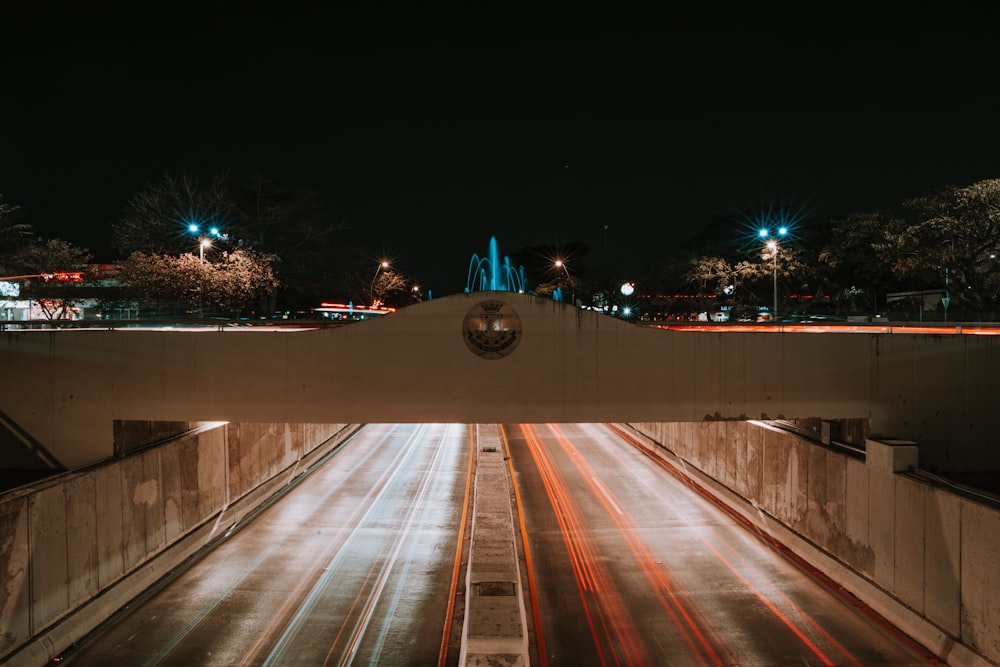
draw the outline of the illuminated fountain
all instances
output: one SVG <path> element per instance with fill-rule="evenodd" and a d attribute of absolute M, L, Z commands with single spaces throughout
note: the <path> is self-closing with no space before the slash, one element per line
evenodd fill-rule
<path fill-rule="evenodd" d="M 471 259 L 467 279 L 466 293 L 477 291 L 511 291 L 524 292 L 526 284 L 523 265 L 516 269 L 510 265 L 509 258 L 505 256 L 501 264 L 495 237 L 491 237 L 488 257 L 481 257 L 474 253 Z"/>

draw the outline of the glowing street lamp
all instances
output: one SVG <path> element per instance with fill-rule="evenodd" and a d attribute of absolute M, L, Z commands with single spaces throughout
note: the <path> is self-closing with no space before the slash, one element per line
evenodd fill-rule
<path fill-rule="evenodd" d="M 777 266 L 778 244 L 776 241 L 772 240 L 766 243 L 766 246 L 771 252 L 773 260 L 773 300 L 772 319 L 776 322 L 777 316 Z"/>
<path fill-rule="evenodd" d="M 773 261 L 773 298 L 772 321 L 777 321 L 778 296 L 777 283 L 777 261 L 779 246 L 777 239 L 768 239 L 765 244 L 767 248 L 771 253 Z M 782 238 L 788 234 L 788 227 L 782 226 L 777 229 L 776 236 Z M 758 233 L 760 239 L 767 239 L 770 235 L 770 230 L 766 228 L 761 228 Z"/>
<path fill-rule="evenodd" d="M 228 240 L 228 235 L 221 232 L 218 226 L 212 226 L 209 230 L 209 236 L 200 236 L 199 243 L 199 257 L 201 262 L 204 262 L 204 252 L 206 248 L 211 247 L 213 238 L 224 240 Z M 193 235 L 201 235 L 201 229 L 198 223 L 192 222 L 187 225 L 188 232 Z"/>
<path fill-rule="evenodd" d="M 370 294 L 372 302 L 370 307 L 374 308 L 376 304 L 374 293 L 374 283 L 378 276 L 380 271 L 384 269 L 388 269 L 390 265 L 386 259 L 380 262 L 372 279 L 370 287 Z"/>
<path fill-rule="evenodd" d="M 566 276 L 571 290 L 571 295 L 572 303 L 575 304 L 575 286 L 572 278 L 564 261 L 557 259 L 553 262 L 556 269 L 562 269 Z"/>

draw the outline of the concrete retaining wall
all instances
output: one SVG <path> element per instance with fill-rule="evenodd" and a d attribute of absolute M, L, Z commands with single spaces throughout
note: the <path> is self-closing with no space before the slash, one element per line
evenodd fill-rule
<path fill-rule="evenodd" d="M 3 665 L 44 665 L 209 542 L 217 538 L 348 437 L 356 429 L 346 424 L 310 424 L 232 423 L 210 427 L 154 447 L 0 497 L 0 654 Z"/>
<path fill-rule="evenodd" d="M 915 443 L 872 439 L 866 443 L 867 461 L 822 446 L 759 422 L 717 422 L 685 423 L 636 423 L 630 425 L 675 458 L 679 468 L 764 532 L 784 544 L 952 665 L 1000 665 L 1000 520 L 1000 510 L 986 502 L 966 498 L 904 474 L 907 461 L 915 461 Z"/>

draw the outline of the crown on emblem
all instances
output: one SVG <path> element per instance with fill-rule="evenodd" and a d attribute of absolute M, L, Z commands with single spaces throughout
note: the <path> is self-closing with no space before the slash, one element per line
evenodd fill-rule
<path fill-rule="evenodd" d="M 487 302 L 482 304 L 482 309 L 488 313 L 499 313 L 503 306 L 503 304 L 499 302 Z"/>

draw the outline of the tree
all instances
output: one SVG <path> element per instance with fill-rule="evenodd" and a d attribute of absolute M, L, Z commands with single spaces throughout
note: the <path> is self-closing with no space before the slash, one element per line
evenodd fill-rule
<path fill-rule="evenodd" d="M 731 316 L 746 314 L 752 311 L 755 316 L 757 307 L 763 300 L 757 289 L 762 275 L 760 264 L 747 260 L 740 260 L 714 256 L 691 257 L 685 279 L 697 294 L 718 299 L 720 304 L 728 304 L 731 309 Z"/>
<path fill-rule="evenodd" d="M 283 188 L 258 175 L 251 175 L 246 182 L 234 184 L 230 174 L 221 174 L 206 182 L 185 174 L 164 173 L 159 181 L 148 185 L 128 202 L 122 216 L 112 225 L 117 247 L 124 253 L 180 254 L 192 251 L 203 236 L 212 242 L 214 249 L 224 251 L 247 250 L 272 256 L 271 266 L 281 287 L 272 296 L 272 303 L 265 310 L 272 313 L 277 307 L 276 299 L 280 297 L 288 308 L 309 307 L 343 289 L 352 253 L 337 237 L 346 225 L 337 219 L 315 193 L 299 189 Z"/>
<path fill-rule="evenodd" d="M 112 225 L 115 246 L 126 256 L 136 251 L 155 254 L 179 254 L 191 251 L 198 243 L 198 236 L 189 231 L 189 225 L 197 225 L 204 235 L 209 235 L 209 227 L 216 226 L 222 228 L 231 226 L 238 218 L 236 206 L 227 183 L 228 174 L 222 174 L 205 183 L 186 173 L 173 174 L 166 171 L 157 182 L 148 184 L 127 202 L 122 214 Z"/>
<path fill-rule="evenodd" d="M 21 222 L 24 213 L 20 206 L 9 204 L 1 194 L 0 197 L 0 275 L 16 272 L 9 264 L 11 256 L 25 246 L 37 240 L 36 234 L 32 225 Z"/>
<path fill-rule="evenodd" d="M 748 291 L 743 288 L 760 279 L 762 272 L 760 265 L 746 260 L 738 261 L 732 261 L 723 257 L 695 257 L 690 262 L 690 267 L 686 277 L 690 283 L 697 285 L 700 293 L 716 295 L 732 295 L 743 294 Z M 742 300 L 747 296 L 741 296 Z"/>
<path fill-rule="evenodd" d="M 56 238 L 22 247 L 11 259 L 11 264 L 22 274 L 39 276 L 28 283 L 25 293 L 35 300 L 47 319 L 65 319 L 71 317 L 74 309 L 83 299 L 93 296 L 88 292 L 80 289 L 91 255 L 89 250 L 77 247 Z M 69 278 L 74 272 L 79 274 L 79 281 Z"/>
<path fill-rule="evenodd" d="M 894 237 L 898 253 L 892 268 L 898 276 L 919 282 L 921 286 L 945 288 L 952 300 L 952 306 L 964 312 L 971 318 L 995 318 L 1000 308 L 1000 210 L 1000 179 L 989 179 L 962 188 L 952 187 L 944 188 L 931 195 L 904 202 L 904 206 L 916 214 L 916 220 L 895 232 Z"/>
<path fill-rule="evenodd" d="M 828 290 L 843 309 L 867 312 L 875 312 L 885 305 L 885 293 L 892 291 L 901 291 L 903 287 L 893 270 L 893 265 L 898 256 L 896 237 L 906 228 L 906 221 L 880 211 L 866 213 L 859 213 L 830 221 L 827 226 L 828 235 L 817 256 L 819 264 L 827 269 L 823 278 Z"/>
<path fill-rule="evenodd" d="M 136 250 L 128 258 L 117 263 L 117 274 L 123 285 L 124 295 L 140 302 L 165 302 L 198 303 L 200 294 L 207 280 L 204 276 L 205 265 L 189 254 L 178 257 L 165 254 L 148 254 Z"/>
<path fill-rule="evenodd" d="M 372 290 L 370 297 L 371 305 L 376 306 L 383 306 L 389 304 L 396 306 L 403 305 L 409 301 L 412 281 L 405 275 L 388 268 L 378 272 L 371 286 Z"/>
<path fill-rule="evenodd" d="M 342 233 L 348 225 L 336 217 L 330 207 L 313 191 L 283 187 L 257 174 L 252 174 L 245 185 L 235 192 L 245 241 L 249 246 L 280 258 L 275 267 L 282 286 L 279 295 L 284 303 L 291 308 L 303 308 L 315 305 L 335 293 L 344 293 L 345 277 L 354 257 L 360 257 L 344 240 Z"/>
<path fill-rule="evenodd" d="M 275 257 L 247 250 L 235 250 L 223 254 L 219 261 L 206 264 L 211 268 L 209 291 L 205 299 L 221 312 L 236 316 L 249 310 L 255 310 L 259 313 L 268 315 L 273 312 L 271 297 L 280 285 L 272 266 Z M 272 309 L 261 311 L 262 307 Z"/>
<path fill-rule="evenodd" d="M 214 313 L 233 317 L 256 309 L 279 286 L 271 266 L 271 257 L 245 250 L 222 252 L 217 261 L 203 261 L 189 252 L 178 257 L 166 254 L 159 255 L 136 252 L 118 264 L 118 275 L 127 286 L 127 293 L 139 301 L 177 304 L 200 315 Z"/>
<path fill-rule="evenodd" d="M 696 256 L 690 259 L 685 278 L 695 293 L 711 298 L 715 298 L 742 314 L 756 313 L 757 307 L 773 302 L 777 280 L 778 299 L 795 294 L 814 294 L 816 281 L 814 272 L 804 250 L 786 243 L 779 245 L 777 258 L 766 245 L 749 250 L 734 251 L 731 256 Z"/>

